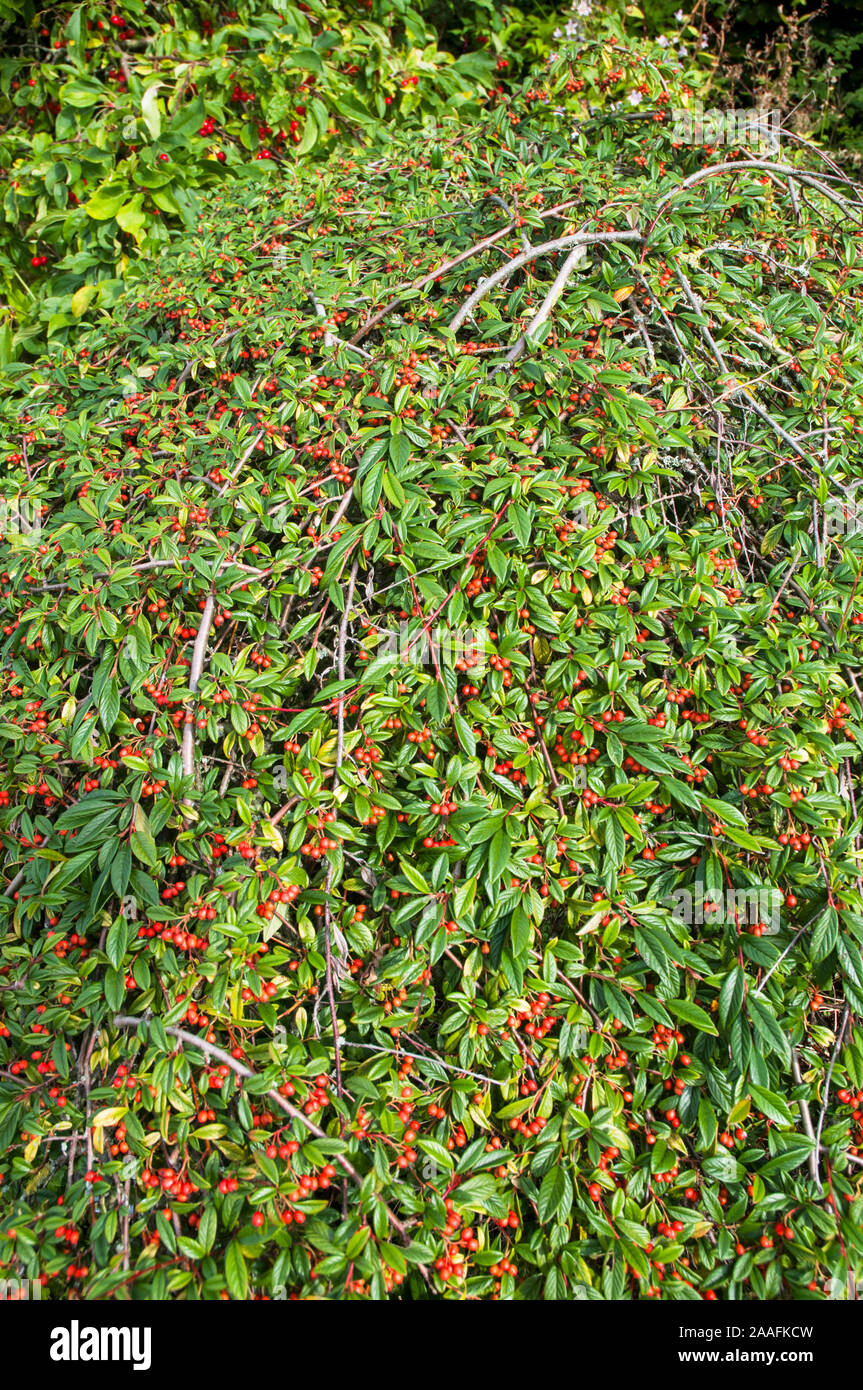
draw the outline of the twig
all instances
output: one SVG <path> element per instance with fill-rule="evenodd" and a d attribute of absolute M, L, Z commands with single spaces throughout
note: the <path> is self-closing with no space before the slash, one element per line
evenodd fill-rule
<path fill-rule="evenodd" d="M 16 874 L 4 890 L 4 896 L 12 897 L 17 890 L 24 878 L 24 870 L 20 869 Z"/>
<path fill-rule="evenodd" d="M 342 347 L 360 356 L 366 360 L 372 360 L 372 355 L 352 341 L 344 340 L 325 327 L 324 336 L 324 342 L 327 347 Z M 326 320 L 326 312 L 323 306 L 313 294 L 310 297 L 319 318 Z"/>
<path fill-rule="evenodd" d="M 206 600 L 193 650 L 189 682 L 190 692 L 195 693 L 203 671 L 206 648 L 215 608 L 215 597 L 212 592 Z M 194 708 L 187 717 L 183 732 L 182 745 L 182 767 L 184 776 L 194 776 L 195 768 L 195 713 Z"/>
<path fill-rule="evenodd" d="M 823 181 L 792 166 L 758 160 L 730 161 L 706 167 L 688 176 L 676 187 L 663 196 L 657 205 L 656 220 L 676 195 L 719 173 L 735 171 L 764 172 L 780 175 L 786 178 L 791 178 L 812 187 L 839 206 L 848 214 L 854 206 L 824 185 Z"/>
<path fill-rule="evenodd" d="M 536 314 L 525 331 L 506 355 L 505 362 L 512 365 L 520 358 L 527 344 L 528 337 L 535 334 L 536 330 L 544 323 L 561 297 L 572 274 L 583 259 L 583 248 L 579 245 L 570 252 Z"/>
<path fill-rule="evenodd" d="M 813 1142 L 813 1148 L 808 1157 L 808 1163 L 810 1174 L 820 1192 L 823 1190 L 820 1181 L 818 1159 L 818 1145 L 809 1107 L 804 1097 L 797 1102 L 806 1136 Z M 801 1086 L 803 1082 L 798 1055 L 796 1048 L 791 1049 L 791 1064 L 792 1074 L 796 1085 Z"/>
<path fill-rule="evenodd" d="M 334 869 L 331 862 L 328 867 L 325 889 L 324 920 L 324 930 L 326 969 L 326 988 L 332 1027 L 337 1094 L 342 1097 L 342 1077 L 339 1026 L 336 1006 L 334 977 L 335 971 L 332 943 L 334 925 L 330 903 Z M 337 678 L 342 683 L 345 678 L 345 652 L 348 625 L 352 606 L 359 562 L 357 557 L 353 563 L 349 579 L 345 605 L 339 629 L 337 655 Z M 338 699 L 337 722 L 337 745 L 333 784 L 334 795 L 339 783 L 339 772 L 344 756 L 344 692 L 340 692 Z M 346 944 L 342 937 L 337 954 L 340 968 L 344 967 L 346 959 Z"/>
<path fill-rule="evenodd" d="M 389 1055 L 410 1057 L 421 1062 L 432 1063 L 452 1072 L 493 1085 L 501 1084 L 490 1077 L 444 1061 L 435 1055 L 425 1055 L 400 1048 L 388 1048 L 378 1045 L 351 1041 L 345 1043 L 345 1047 L 351 1047 Z"/>
<path fill-rule="evenodd" d="M 753 993 L 753 997 L 760 995 L 768 981 L 776 969 L 782 962 L 805 931 L 817 920 L 820 913 L 816 913 L 800 927 L 786 947 L 768 970 Z"/>
<path fill-rule="evenodd" d="M 490 235 L 416 280 L 397 287 L 394 293 L 394 298 L 374 314 L 354 335 L 350 342 L 355 344 L 368 334 L 381 321 L 400 306 L 406 293 L 420 289 L 438 279 L 451 270 L 502 240 L 514 229 L 514 222 Z M 539 214 L 541 219 L 546 220 L 559 215 L 576 204 L 578 200 L 574 199 L 545 210 Z"/>
<path fill-rule="evenodd" d="M 642 234 L 636 230 L 623 230 L 611 232 L 581 232 L 547 241 L 518 254 L 480 283 L 465 301 L 452 320 L 449 326 L 453 332 L 457 332 L 474 308 L 493 288 L 530 261 L 558 250 L 595 244 L 616 244 L 622 242 L 643 242 Z"/>
<path fill-rule="evenodd" d="M 816 1176 L 819 1193 L 823 1192 L 820 1176 L 820 1168 L 819 1163 L 821 1147 L 821 1136 L 828 1106 L 831 1077 L 838 1054 L 850 1016 L 850 1006 L 846 1004 L 829 1062 L 824 1084 L 821 1109 L 815 1133 L 815 1149 L 814 1154 L 816 1166 L 819 1170 Z"/>
<path fill-rule="evenodd" d="M 232 1056 L 229 1052 L 210 1042 L 174 1025 L 162 1024 L 165 1032 L 175 1037 L 183 1043 L 198 1049 L 208 1057 L 212 1057 L 231 1069 L 236 1075 L 248 1079 L 254 1079 L 258 1074 Z M 275 1089 L 265 1092 L 272 1103 L 302 1125 L 317 1138 L 326 1140 L 327 1136 L 323 1130 Z M 332 1156 L 349 1178 L 359 1187 L 364 1180 L 344 1154 L 336 1153 Z M 411 1243 L 406 1228 L 387 1206 L 386 1215 L 391 1225 L 405 1244 Z M 113 1020 L 114 1026 L 137 1029 L 145 1019 L 115 1014 Z M 428 1278 L 428 1272 L 423 1265 L 417 1265 L 424 1278 Z"/>
<path fill-rule="evenodd" d="M 241 457 L 235 469 L 227 479 L 216 496 L 221 497 L 232 483 L 236 480 L 245 464 L 255 450 L 258 444 L 264 437 L 264 430 L 259 431 Z"/>

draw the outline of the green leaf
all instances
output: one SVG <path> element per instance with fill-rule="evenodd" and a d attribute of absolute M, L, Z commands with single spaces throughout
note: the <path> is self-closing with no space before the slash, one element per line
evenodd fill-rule
<path fill-rule="evenodd" d="M 246 1300 L 249 1284 L 247 1267 L 242 1248 L 238 1240 L 233 1239 L 228 1246 L 225 1255 L 225 1277 L 228 1291 L 234 1300 Z"/>
<path fill-rule="evenodd" d="M 433 1162 L 447 1172 L 452 1172 L 454 1165 L 452 1157 L 444 1144 L 437 1140 L 429 1138 L 424 1138 L 416 1140 L 416 1148 L 433 1160 Z"/>
<path fill-rule="evenodd" d="M 132 852 L 146 864 L 150 867 L 155 867 L 158 862 L 158 855 L 156 843 L 151 831 L 149 820 L 141 804 L 137 803 L 135 807 L 134 818 L 134 828 L 130 835 L 130 844 Z"/>
<path fill-rule="evenodd" d="M 111 676 L 105 683 L 99 696 L 98 705 L 100 720 L 106 732 L 111 732 L 119 713 L 120 703 L 118 684 L 116 678 Z"/>
<path fill-rule="evenodd" d="M 710 1015 L 700 1007 L 688 1000 L 678 999 L 665 1001 L 670 1012 L 683 1023 L 691 1025 L 703 1032 L 715 1035 L 719 1033 Z"/>
<path fill-rule="evenodd" d="M 307 112 L 302 135 L 299 143 L 295 148 L 295 153 L 299 157 L 309 153 L 314 147 L 318 140 L 319 133 L 317 123 L 312 112 Z"/>
<path fill-rule="evenodd" d="M 476 754 L 476 741 L 472 729 L 463 716 L 457 711 L 454 716 L 454 723 L 461 747 L 472 757 Z"/>
<path fill-rule="evenodd" d="M 573 1186 L 571 1177 L 565 1168 L 556 1164 L 545 1175 L 542 1182 L 537 1203 L 537 1214 L 540 1222 L 547 1223 L 556 1217 L 565 1217 L 571 1208 L 573 1196 Z"/>
<path fill-rule="evenodd" d="M 705 1174 L 717 1181 L 724 1183 L 741 1181 L 745 1175 L 745 1170 L 740 1162 L 727 1152 L 722 1152 L 703 1160 L 703 1166 Z"/>
<path fill-rule="evenodd" d="M 103 985 L 105 998 L 110 1009 L 116 1011 L 122 1006 L 126 990 L 123 972 L 110 966 L 105 972 Z"/>
<path fill-rule="evenodd" d="M 105 950 L 111 964 L 118 972 L 126 954 L 128 938 L 128 924 L 125 918 L 121 916 L 116 919 L 109 930 L 106 940 Z"/>
<path fill-rule="evenodd" d="M 761 1112 L 769 1118 L 780 1124 L 794 1125 L 795 1121 L 794 1115 L 786 1101 L 776 1093 L 750 1083 L 749 1090 L 753 1102 Z"/>
<path fill-rule="evenodd" d="M 104 84 L 94 78 L 83 77 L 69 82 L 62 86 L 59 91 L 59 97 L 64 104 L 81 109 L 93 107 L 105 99 L 105 89 Z"/>
<path fill-rule="evenodd" d="M 492 839 L 489 850 L 488 863 L 488 874 L 491 881 L 496 882 L 503 874 L 509 862 L 511 850 L 511 844 L 508 834 L 501 826 Z"/>
<path fill-rule="evenodd" d="M 152 140 L 158 140 L 161 133 L 162 123 L 157 98 L 161 82 L 157 82 L 148 87 L 143 95 L 141 103 L 141 113 Z"/>
<path fill-rule="evenodd" d="M 107 183 L 95 191 L 84 206 L 87 213 L 93 220 L 104 221 L 114 218 L 119 210 L 128 199 L 130 190 L 128 183 L 116 181 Z"/>
<path fill-rule="evenodd" d="M 400 862 L 400 870 L 410 884 L 419 892 L 423 894 L 428 894 L 430 890 L 429 886 L 421 874 L 410 862 L 403 859 Z"/>
<path fill-rule="evenodd" d="M 218 1221 L 214 1205 L 207 1204 L 201 1213 L 201 1218 L 196 1232 L 199 1242 L 206 1254 L 213 1249 L 218 1226 Z"/>
<path fill-rule="evenodd" d="M 613 815 L 609 815 L 605 822 L 605 845 L 607 854 L 616 868 L 620 868 L 624 861 L 626 848 L 623 828 Z"/>
<path fill-rule="evenodd" d="M 743 1002 L 745 989 L 745 973 L 738 964 L 731 971 L 724 981 L 718 996 L 718 1013 L 721 1026 L 726 1029 L 734 1018 L 739 1014 Z"/>
<path fill-rule="evenodd" d="M 130 846 L 126 843 L 118 843 L 116 850 L 111 862 L 111 885 L 117 897 L 122 897 L 125 893 L 129 883 L 132 862 Z"/>
<path fill-rule="evenodd" d="M 403 434 L 398 434 L 390 437 L 389 444 L 389 455 L 396 473 L 401 474 L 410 462 L 411 448 L 410 440 Z"/>
<path fill-rule="evenodd" d="M 755 1029 L 769 1050 L 781 1057 L 786 1064 L 790 1066 L 791 1054 L 789 1038 L 774 1016 L 762 1001 L 751 994 L 746 1004 L 749 1016 Z"/>

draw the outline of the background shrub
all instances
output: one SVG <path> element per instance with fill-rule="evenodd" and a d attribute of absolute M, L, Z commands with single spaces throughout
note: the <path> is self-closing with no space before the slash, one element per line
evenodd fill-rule
<path fill-rule="evenodd" d="M 32 366 L 11 363 L 6 398 L 0 826 L 8 865 L 0 944 L 0 1261 L 58 1296 L 172 1298 L 839 1298 L 861 1274 L 859 1177 L 863 907 L 857 803 L 861 531 L 855 495 L 861 432 L 858 191 L 827 168 L 681 143 L 671 121 L 698 81 L 668 50 L 609 30 L 600 43 L 567 44 L 515 94 L 499 91 L 471 124 L 442 111 L 370 152 L 338 147 L 322 159 L 204 189 L 188 225 L 74 336 Z"/>

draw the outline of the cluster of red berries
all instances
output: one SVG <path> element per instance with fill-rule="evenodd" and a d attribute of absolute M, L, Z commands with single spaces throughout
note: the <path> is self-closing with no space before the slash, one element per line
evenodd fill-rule
<path fill-rule="evenodd" d="M 328 850 L 338 848 L 340 841 L 324 835 L 319 836 L 316 844 L 310 840 L 304 843 L 299 850 L 301 854 L 316 860 L 323 858 Z"/>
<path fill-rule="evenodd" d="M 81 960 L 84 960 L 89 955 L 89 951 L 86 945 L 86 937 L 73 931 L 68 938 L 64 938 L 59 941 L 54 948 L 54 954 L 58 959 L 63 960 L 68 955 L 70 951 L 79 947 L 81 948 Z"/>
<path fill-rule="evenodd" d="M 827 718 L 828 730 L 844 729 L 846 725 L 846 716 L 851 713 L 849 707 L 845 701 L 840 701 L 837 705 L 832 716 Z"/>
<path fill-rule="evenodd" d="M 538 1116 L 528 1122 L 519 1117 L 514 1117 L 508 1122 L 510 1130 L 526 1138 L 534 1137 L 541 1133 L 547 1122 L 545 1118 Z"/>
<path fill-rule="evenodd" d="M 187 1179 L 182 1178 L 173 1168 L 166 1166 L 155 1172 L 146 1169 L 141 1177 L 142 1185 L 151 1189 L 158 1188 L 173 1199 L 179 1201 L 184 1201 L 200 1190 L 197 1185 Z"/>
<path fill-rule="evenodd" d="M 686 777 L 686 782 L 691 785 L 698 785 L 703 782 L 707 774 L 707 770 L 704 768 L 695 764 L 689 756 L 681 753 L 681 760 L 690 768 L 690 772 Z M 708 754 L 706 760 L 708 764 L 712 762 L 712 754 Z"/>
<path fill-rule="evenodd" d="M 792 830 L 792 832 L 782 832 L 776 837 L 781 845 L 789 845 L 792 850 L 796 852 L 808 846 L 811 842 L 811 837 L 808 831 L 798 834 Z"/>
<path fill-rule="evenodd" d="M 766 735 L 759 734 L 749 729 L 745 719 L 741 719 L 738 726 L 745 732 L 747 740 L 757 747 L 768 747 L 769 741 Z"/>
<path fill-rule="evenodd" d="M 293 884 L 271 890 L 264 902 L 258 904 L 257 915 L 267 920 L 272 919 L 279 904 L 291 904 L 299 895 L 301 890 L 299 885 Z"/>
<path fill-rule="evenodd" d="M 180 925 L 174 925 L 166 924 L 159 934 L 161 940 L 176 947 L 181 950 L 205 950 L 208 944 L 207 940 L 183 929 Z M 208 916 L 205 920 L 212 920 L 216 915 L 215 910 L 211 908 L 205 910 L 212 913 L 212 919 Z M 201 911 L 199 910 L 196 915 L 201 920 Z"/>
<path fill-rule="evenodd" d="M 666 1051 L 673 1041 L 679 1046 L 683 1044 L 685 1040 L 683 1033 L 678 1030 L 659 1024 L 655 1024 L 653 1029 L 652 1040 L 654 1048 L 659 1052 Z"/>

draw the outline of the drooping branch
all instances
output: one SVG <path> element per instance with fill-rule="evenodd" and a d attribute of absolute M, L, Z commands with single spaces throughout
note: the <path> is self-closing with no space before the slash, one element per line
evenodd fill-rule
<path fill-rule="evenodd" d="M 207 642 L 213 619 L 215 607 L 215 596 L 211 593 L 206 600 L 193 650 L 189 681 L 189 688 L 193 695 L 196 691 L 203 671 Z M 187 715 L 183 733 L 182 746 L 182 766 L 184 776 L 194 776 L 195 768 L 195 712 L 193 708 Z"/>
<path fill-rule="evenodd" d="M 640 242 L 644 240 L 640 230 L 622 230 L 609 232 L 579 232 L 544 242 L 518 254 L 481 282 L 465 301 L 452 320 L 449 326 L 453 332 L 457 332 L 479 302 L 493 289 L 517 270 L 532 261 L 559 250 L 596 244 L 610 244 Z"/>
<path fill-rule="evenodd" d="M 341 1098 L 342 1092 L 342 1076 L 340 1038 L 335 996 L 336 957 L 341 971 L 345 969 L 346 945 L 340 932 L 337 953 L 334 959 L 333 944 L 334 925 L 330 901 L 333 876 L 333 867 L 331 863 L 328 868 L 325 887 L 324 928 L 326 971 L 326 989 L 332 1028 L 337 1091 Z M 340 683 L 345 680 L 345 653 L 347 633 L 358 570 L 359 561 L 355 558 L 350 574 L 344 608 L 339 628 L 337 651 L 337 676 Z M 339 783 L 339 772 L 344 756 L 344 692 L 340 690 L 338 698 L 337 717 L 337 745 L 333 784 L 334 795 Z"/>
<path fill-rule="evenodd" d="M 258 1073 L 234 1057 L 228 1051 L 188 1031 L 163 1022 L 162 1026 L 165 1032 L 175 1037 L 185 1045 L 193 1047 L 231 1069 L 235 1074 L 245 1079 L 255 1079 Z M 325 1139 L 329 1136 L 321 1128 L 275 1089 L 269 1089 L 265 1093 L 271 1102 L 318 1139 Z M 333 1159 L 357 1186 L 362 1186 L 363 1178 L 343 1154 L 334 1153 Z M 390 1224 L 405 1244 L 410 1244 L 410 1238 L 405 1227 L 387 1206 L 386 1213 Z M 144 1020 L 140 1017 L 114 1015 L 112 1022 L 117 1027 L 137 1029 Z M 423 1266 L 418 1266 L 425 1277 L 426 1272 Z"/>
<path fill-rule="evenodd" d="M 513 231 L 515 223 L 511 221 L 507 226 L 483 239 L 417 279 L 397 287 L 393 298 L 373 315 L 354 335 L 351 340 L 351 344 L 357 344 L 386 317 L 397 309 L 403 302 L 406 294 L 415 292 L 438 279 L 447 272 L 498 243 Z M 575 204 L 577 200 L 572 200 L 544 210 L 539 215 L 541 219 L 547 220 L 562 213 Z"/>
<path fill-rule="evenodd" d="M 358 571 L 358 559 L 355 559 L 350 573 L 344 611 L 342 617 L 339 630 L 337 654 L 337 677 L 340 683 L 345 680 L 345 658 L 348 627 Z M 337 787 L 339 782 L 339 770 L 343 761 L 344 753 L 344 693 L 340 692 L 338 699 L 337 726 L 337 749 L 334 780 L 334 791 Z"/>
<path fill-rule="evenodd" d="M 668 206 L 674 197 L 706 179 L 725 172 L 743 171 L 768 173 L 797 181 L 813 188 L 842 209 L 847 214 L 860 205 L 850 203 L 833 190 L 820 178 L 791 166 L 768 161 L 751 160 L 733 160 L 707 167 L 688 176 L 662 197 L 657 205 L 656 215 L 657 219 Z"/>
<path fill-rule="evenodd" d="M 582 246 L 578 245 L 570 252 L 543 301 L 539 309 L 525 331 L 506 355 L 506 363 L 512 365 L 521 357 L 529 339 L 549 317 L 554 307 L 563 294 L 571 275 L 582 261 L 584 252 Z"/>
<path fill-rule="evenodd" d="M 808 1103 L 805 1098 L 798 1099 L 798 1107 L 806 1136 L 812 1141 L 813 1147 L 808 1158 L 808 1164 L 810 1175 L 818 1188 L 819 1192 L 823 1191 L 820 1179 L 816 1136 Z M 791 1068 L 794 1081 L 797 1086 L 803 1086 L 803 1079 L 796 1047 L 791 1049 Z"/>
<path fill-rule="evenodd" d="M 324 336 L 324 342 L 326 347 L 342 347 L 360 356 L 366 360 L 371 360 L 371 355 L 353 342 L 343 339 L 326 327 L 326 310 L 316 296 L 310 295 L 317 317 L 325 321 Z"/>

